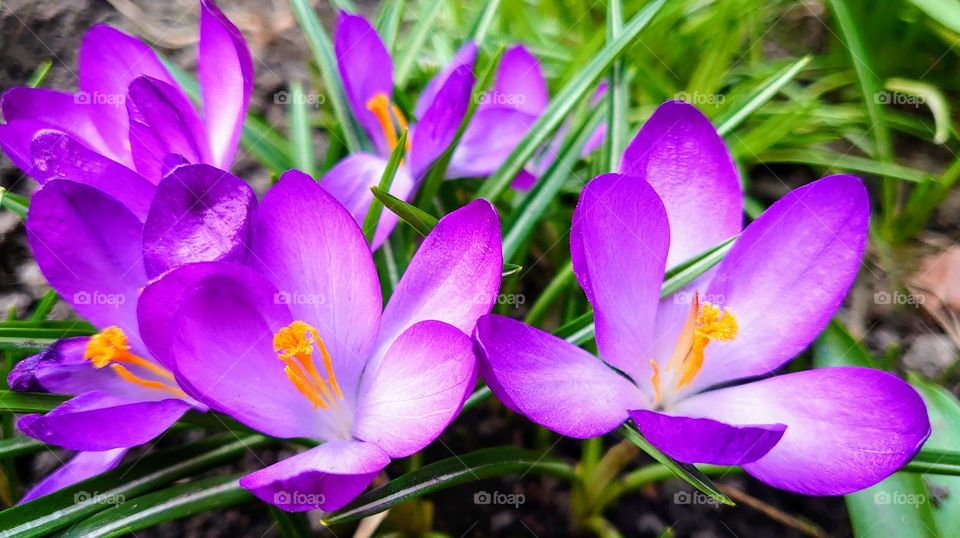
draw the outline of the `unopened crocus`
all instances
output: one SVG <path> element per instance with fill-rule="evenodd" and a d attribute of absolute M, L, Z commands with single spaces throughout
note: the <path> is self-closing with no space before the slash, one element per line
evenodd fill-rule
<path fill-rule="evenodd" d="M 502 261 L 498 216 L 490 203 L 479 200 L 444 217 L 422 243 L 384 310 L 379 282 L 368 244 L 347 209 L 303 172 L 287 172 L 267 194 L 253 216 L 248 266 L 221 262 L 190 264 L 173 271 L 146 288 L 140 302 L 140 321 L 148 347 L 170 365 L 188 393 L 214 410 L 224 412 L 253 428 L 275 437 L 316 439 L 323 444 L 242 478 L 239 483 L 263 500 L 290 511 L 338 509 L 360 493 L 392 459 L 412 455 L 435 439 L 456 415 L 475 383 L 476 360 L 469 336 L 478 317 L 491 311 L 499 286 Z"/>
<path fill-rule="evenodd" d="M 409 129 L 405 159 L 396 174 L 390 193 L 402 199 L 410 199 L 432 163 L 450 146 L 468 110 L 475 82 L 472 71 L 477 53 L 477 46 L 470 41 L 459 50 L 449 64 L 430 81 L 419 96 L 413 111 L 416 120 L 409 121 L 393 100 L 393 62 L 387 49 L 374 28 L 361 16 L 341 12 L 334 37 L 337 60 L 347 99 L 354 116 L 373 144 L 376 153 L 355 153 L 342 160 L 322 178 L 321 185 L 347 207 L 357 220 L 362 223 L 372 200 L 371 186 L 379 185 L 389 157 L 403 130 Z M 548 98 L 546 85 L 538 62 L 524 47 L 518 45 L 505 52 L 498 70 L 493 90 L 477 98 L 480 103 L 452 157 L 447 172 L 448 177 L 484 176 L 495 170 L 545 109 Z M 373 243 L 376 248 L 386 239 L 396 222 L 397 216 L 386 212 L 381 219 Z"/>
<path fill-rule="evenodd" d="M 23 432 L 46 443 L 81 452 L 24 497 L 26 501 L 115 467 L 129 448 L 153 440 L 191 408 L 205 408 L 181 389 L 167 365 L 149 352 L 142 340 L 137 317 L 137 302 L 143 288 L 156 277 L 186 262 L 210 260 L 246 261 L 247 213 L 257 199 L 246 182 L 208 165 L 185 165 L 175 168 L 159 184 L 147 217 L 143 220 L 116 199 L 92 186 L 65 180 L 50 180 L 33 196 L 27 218 L 27 238 L 39 266 L 51 286 L 82 316 L 99 330 L 93 336 L 61 339 L 43 352 L 19 362 L 9 376 L 9 387 L 19 391 L 45 391 L 76 396 L 45 415 L 25 415 L 17 424 Z"/>
<path fill-rule="evenodd" d="M 573 218 L 571 252 L 575 273 L 594 309 L 599 359 L 574 345 L 501 315 L 480 319 L 475 335 L 482 349 L 481 374 L 504 403 L 534 421 L 564 435 L 585 438 L 605 434 L 630 418 L 653 445 L 681 462 L 742 466 L 749 474 L 775 487 L 810 495 L 841 495 L 876 484 L 912 458 L 931 431 L 923 401 L 910 386 L 890 373 L 864 368 L 838 367 L 771 375 L 809 344 L 833 316 L 857 273 L 865 246 L 869 211 L 867 192 L 859 178 L 833 175 L 791 191 L 744 229 L 722 262 L 679 295 L 659 300 L 663 271 L 741 232 L 741 196 L 734 164 L 710 122 L 690 105 L 671 101 L 657 110 L 625 152 L 620 173 L 599 176 L 585 187 Z"/>
<path fill-rule="evenodd" d="M 212 0 L 200 0 L 200 38 L 198 48 L 198 73 L 202 110 L 198 111 L 155 52 L 145 43 L 107 25 L 95 25 L 86 33 L 79 51 L 78 92 L 72 93 L 49 89 L 21 87 L 10 89 L 3 95 L 2 108 L 6 123 L 0 126 L 0 145 L 12 161 L 41 184 L 59 178 L 92 185 L 122 202 L 142 218 L 148 208 L 157 183 L 174 166 L 184 162 L 209 164 L 229 170 L 239 141 L 253 82 L 253 63 L 240 31 L 227 19 Z"/>

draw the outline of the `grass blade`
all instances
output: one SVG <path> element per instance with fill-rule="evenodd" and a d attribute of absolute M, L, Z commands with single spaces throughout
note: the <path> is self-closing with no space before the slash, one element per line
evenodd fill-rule
<path fill-rule="evenodd" d="M 0 186 L 0 207 L 10 211 L 22 219 L 25 220 L 29 204 L 29 200 L 22 196 L 10 192 Z"/>
<path fill-rule="evenodd" d="M 402 200 L 376 187 L 371 187 L 374 197 L 378 200 L 389 210 L 397 214 L 399 218 L 412 227 L 421 235 L 425 236 L 431 231 L 438 221 L 435 217 L 417 207 Z"/>
<path fill-rule="evenodd" d="M 805 56 L 771 76 L 745 98 L 743 104 L 731 108 L 725 111 L 716 121 L 718 133 L 722 136 L 731 132 L 756 110 L 775 96 L 781 89 L 792 81 L 810 62 L 813 57 Z"/>
<path fill-rule="evenodd" d="M 835 153 L 827 150 L 798 148 L 794 149 L 775 150 L 763 153 L 758 159 L 763 163 L 798 163 L 821 167 L 828 169 L 849 171 L 870 174 L 915 183 L 921 183 L 930 179 L 926 173 L 911 168 L 890 163 L 886 163 L 855 156 Z"/>
<path fill-rule="evenodd" d="M 411 32 L 409 40 L 402 53 L 396 62 L 394 72 L 394 84 L 398 87 L 403 88 L 423 45 L 431 32 L 435 31 L 434 22 L 439 14 L 443 3 L 441 0 L 432 0 L 424 5 L 423 10 L 416 19 L 416 23 Z"/>
<path fill-rule="evenodd" d="M 385 168 L 377 189 L 384 193 L 389 193 L 397 171 L 403 159 L 405 146 L 408 134 L 408 130 L 404 130 L 398 140 L 393 150 Z M 383 208 L 383 204 L 380 199 L 374 196 L 364 220 L 362 228 L 363 233 L 368 243 L 372 243 L 379 223 Z"/>
<path fill-rule="evenodd" d="M 500 0 L 488 0 L 484 5 L 484 7 L 473 24 L 469 32 L 470 40 L 474 42 L 478 48 L 481 48 L 489 31 L 500 4 Z"/>
<path fill-rule="evenodd" d="M 315 170 L 315 166 L 308 101 L 304 92 L 303 85 L 298 79 L 290 82 L 290 136 L 294 150 L 293 160 L 296 167 L 312 176 Z"/>

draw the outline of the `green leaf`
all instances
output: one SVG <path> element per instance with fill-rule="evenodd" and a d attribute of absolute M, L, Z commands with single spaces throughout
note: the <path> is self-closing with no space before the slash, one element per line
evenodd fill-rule
<path fill-rule="evenodd" d="M 391 154 L 377 188 L 380 192 L 389 193 L 397 171 L 402 161 L 404 154 L 408 131 L 404 130 L 401 134 Z M 372 243 L 379 223 L 383 208 L 383 204 L 378 197 L 374 197 L 370 205 L 364 220 L 362 228 L 363 233 L 368 243 Z"/>
<path fill-rule="evenodd" d="M 312 535 L 308 518 L 306 514 L 302 513 L 293 513 L 284 511 L 271 505 L 269 507 L 270 513 L 276 523 L 281 536 L 285 538 L 308 538 Z"/>
<path fill-rule="evenodd" d="M 860 157 L 832 152 L 827 150 L 808 148 L 796 148 L 763 152 L 759 158 L 759 162 L 770 163 L 798 163 L 821 167 L 830 170 L 848 171 L 871 174 L 916 183 L 921 183 L 929 180 L 929 176 L 921 171 L 891 163 L 886 163 Z"/>
<path fill-rule="evenodd" d="M 25 455 L 37 453 L 47 449 L 52 449 L 49 446 L 32 438 L 23 436 L 0 440 L 0 459 L 7 459 Z"/>
<path fill-rule="evenodd" d="M 0 390 L 0 411 L 19 413 L 46 413 L 71 398 L 71 396 L 55 394 L 23 392 L 17 392 L 5 390 Z"/>
<path fill-rule="evenodd" d="M 355 521 L 383 511 L 405 501 L 454 486 L 487 478 L 515 474 L 543 474 L 560 477 L 575 482 L 577 477 L 572 467 L 568 464 L 544 455 L 541 451 L 523 450 L 512 447 L 496 447 L 481 449 L 464 455 L 456 456 L 433 463 L 399 477 L 380 487 L 361 496 L 344 508 L 323 518 L 322 523 L 327 526 Z"/>
<path fill-rule="evenodd" d="M 396 0 L 389 2 L 384 2 L 381 8 L 376 27 L 379 34 L 386 48 L 392 55 L 395 51 L 396 40 L 399 28 L 402 21 L 406 4 L 406 0 Z"/>
<path fill-rule="evenodd" d="M 348 106 L 339 73 L 333 46 L 316 13 L 308 0 L 290 0 L 290 4 L 301 27 L 305 38 L 313 53 L 315 61 L 319 69 L 327 91 L 327 97 L 343 136 L 343 141 L 350 153 L 356 153 L 362 149 L 361 141 L 366 139 L 353 119 Z"/>
<path fill-rule="evenodd" d="M 403 88 L 423 45 L 430 34 L 436 30 L 434 22 L 443 4 L 442 0 L 431 0 L 423 5 L 422 11 L 416 18 L 416 22 L 411 31 L 409 39 L 400 56 L 396 59 L 394 71 L 394 84 L 398 87 Z"/>
<path fill-rule="evenodd" d="M 956 33 L 960 33 L 960 1 L 956 0 L 908 0 L 914 5 L 939 23 Z"/>
<path fill-rule="evenodd" d="M 396 197 L 376 187 L 371 187 L 374 197 L 378 200 L 389 210 L 396 214 L 402 220 L 416 230 L 420 235 L 425 236 L 436 226 L 438 219 L 423 210 Z"/>
<path fill-rule="evenodd" d="M 658 462 L 669 469 L 677 476 L 689 483 L 705 494 L 726 505 L 735 506 L 734 502 L 726 495 L 704 474 L 693 465 L 676 462 L 651 444 L 635 429 L 631 422 L 622 426 L 620 430 L 626 438 L 632 442 Z"/>
<path fill-rule="evenodd" d="M 0 538 L 22 538 L 46 535 L 111 507 L 111 503 L 121 502 L 152 491 L 179 480 L 238 458 L 246 450 L 267 444 L 270 439 L 257 435 L 237 436 L 233 434 L 223 434 L 173 449 L 156 452 L 137 461 L 123 465 L 114 470 L 0 512 Z"/>
<path fill-rule="evenodd" d="M 298 79 L 290 82 L 290 98 L 288 104 L 290 108 L 290 136 L 294 150 L 294 162 L 297 168 L 313 176 L 315 166 L 309 112 L 308 101 L 304 93 L 303 85 Z"/>
<path fill-rule="evenodd" d="M 476 44 L 478 48 L 482 48 L 484 42 L 492 24 L 498 8 L 500 4 L 500 0 L 488 0 L 484 3 L 484 7 L 478 15 L 469 32 L 470 40 Z"/>
<path fill-rule="evenodd" d="M 10 192 L 0 186 L 0 207 L 12 212 L 22 219 L 26 218 L 29 201 L 27 198 Z"/>
<path fill-rule="evenodd" d="M 92 335 L 97 332 L 95 328 L 87 322 L 67 320 L 60 321 L 12 320 L 0 322 L 0 350 L 7 350 L 16 351 L 41 349 L 61 338 Z"/>
<path fill-rule="evenodd" d="M 523 266 L 515 264 L 509 263 L 504 263 L 501 275 L 501 278 L 505 278 L 511 276 L 520 272 L 523 268 Z"/>
<path fill-rule="evenodd" d="M 225 508 L 252 501 L 256 498 L 248 491 L 239 486 L 238 480 L 243 474 L 225 475 L 177 485 L 166 489 L 131 499 L 104 510 L 72 527 L 60 535 L 61 538 L 108 538 L 127 535 L 152 526 L 206 511 Z"/>
<path fill-rule="evenodd" d="M 742 104 L 738 103 L 726 110 L 716 120 L 717 132 L 722 136 L 731 132 L 756 110 L 775 96 L 784 86 L 793 81 L 798 74 L 811 62 L 811 56 L 805 56 L 774 74 L 744 98 Z"/>
<path fill-rule="evenodd" d="M 942 90 L 933 84 L 901 78 L 892 78 L 887 80 L 884 86 L 887 90 L 912 96 L 917 99 L 917 103 L 925 103 L 933 115 L 935 126 L 935 133 L 933 143 L 944 144 L 949 137 L 951 125 L 949 102 Z"/>
<path fill-rule="evenodd" d="M 53 60 L 47 59 L 42 61 L 29 78 L 25 85 L 29 87 L 36 88 L 40 86 L 46 79 L 53 64 Z"/>
<path fill-rule="evenodd" d="M 619 169 L 619 160 L 622 153 L 627 144 L 627 130 L 629 126 L 627 121 L 628 97 L 628 91 L 626 87 L 624 66 L 622 58 L 616 58 L 611 65 L 608 77 L 607 98 L 607 127 L 603 145 L 605 153 L 604 161 L 607 165 L 607 170 L 613 171 Z M 607 43 L 613 43 L 623 31 L 623 8 L 621 0 L 607 0 Z"/>
<path fill-rule="evenodd" d="M 619 36 L 614 40 L 606 44 L 552 100 L 542 116 L 538 119 L 496 172 L 489 177 L 476 196 L 494 201 L 510 184 L 526 163 L 547 141 L 552 132 L 563 122 L 575 105 L 583 100 L 599 78 L 627 48 L 652 19 L 664 4 L 666 0 L 654 0 L 628 22 Z"/>

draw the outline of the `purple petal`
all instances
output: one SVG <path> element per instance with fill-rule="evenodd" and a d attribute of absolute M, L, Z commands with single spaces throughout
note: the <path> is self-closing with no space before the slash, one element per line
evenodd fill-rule
<path fill-rule="evenodd" d="M 234 264 L 218 264 L 223 268 L 234 267 L 232 276 L 212 275 L 198 282 L 196 291 L 182 299 L 171 325 L 172 331 L 167 360 L 172 359 L 175 372 L 189 394 L 211 408 L 228 414 L 251 427 L 277 437 L 299 437 L 324 438 L 329 429 L 330 415 L 322 410 L 315 410 L 307 398 L 298 392 L 284 371 L 284 364 L 273 349 L 273 334 L 293 321 L 286 306 L 276 300 L 277 292 L 268 282 L 258 275 Z M 193 270 L 193 266 L 186 266 L 163 278 L 160 283 L 181 272 Z M 163 323 L 162 319 L 154 321 L 147 319 L 143 323 Z"/>
<path fill-rule="evenodd" d="M 113 469 L 119 464 L 128 450 L 127 448 L 118 448 L 110 450 L 93 452 L 89 451 L 79 452 L 72 457 L 69 461 L 47 476 L 36 485 L 18 501 L 18 505 L 40 497 L 41 497 Z"/>
<path fill-rule="evenodd" d="M 482 103 L 482 107 L 503 107 L 523 112 L 536 117 L 543 113 L 548 104 L 549 96 L 546 82 L 543 75 L 539 61 L 521 45 L 516 45 L 505 52 L 499 64 L 493 93 L 487 95 L 486 100 Z"/>
<path fill-rule="evenodd" d="M 35 166 L 33 175 L 42 183 L 56 179 L 64 179 L 91 186 L 111 196 L 123 204 L 141 220 L 145 218 L 155 191 L 154 184 L 125 166 L 89 149 L 70 136 L 58 131 L 45 130 L 37 133 L 32 142 L 31 151 Z"/>
<path fill-rule="evenodd" d="M 98 327 L 117 326 L 126 334 L 135 349 L 142 350 L 137 329 L 136 305 L 139 294 L 147 279 L 143 264 L 141 243 L 142 225 L 134 215 L 115 199 L 91 187 L 58 179 L 47 184 L 33 196 L 27 219 L 27 237 L 37 263 L 50 285 L 83 317 Z"/>
<path fill-rule="evenodd" d="M 621 173 L 639 177 L 650 183 L 663 201 L 670 224 L 670 250 L 666 266 L 672 267 L 732 237 L 741 231 L 742 219 L 742 197 L 736 169 L 723 141 L 706 117 L 692 105 L 679 101 L 668 101 L 659 107 L 625 150 L 620 168 Z"/>
<path fill-rule="evenodd" d="M 183 95 L 179 89 L 156 79 L 144 76 L 136 79 L 129 85 L 127 105 L 130 122 L 130 142 L 133 159 L 139 173 L 157 183 L 162 176 L 165 158 L 172 152 L 193 163 L 203 162 L 208 151 L 200 119 L 193 106 Z"/>
<path fill-rule="evenodd" d="M 338 66 L 346 95 L 353 111 L 354 116 L 370 137 L 380 154 L 389 154 L 390 150 L 381 126 L 376 117 L 367 107 L 368 101 L 378 94 L 382 94 L 392 99 L 393 83 L 392 74 L 393 64 L 389 53 L 374 28 L 362 16 L 341 12 L 338 18 L 335 36 L 335 48 Z"/>
<path fill-rule="evenodd" d="M 287 511 L 294 512 L 319 509 L 328 512 L 343 507 L 362 492 L 372 481 L 376 474 L 390 462 L 390 458 L 374 444 L 359 441 L 333 440 L 246 476 L 240 479 L 240 485 L 262 500 Z"/>
<path fill-rule="evenodd" d="M 632 177 L 615 174 L 607 174 L 595 178 L 584 188 L 574 213 L 571 234 L 571 257 L 578 280 L 595 310 L 597 345 L 603 359 L 632 377 L 635 382 L 641 383 L 649 378 L 652 370 L 649 364 L 655 317 L 669 244 L 669 230 L 663 206 L 653 189 L 645 182 Z"/>
<path fill-rule="evenodd" d="M 251 261 L 278 289 L 294 317 L 315 327 L 329 350 L 337 377 L 346 394 L 358 386 L 361 372 L 373 346 L 380 322 L 382 303 L 378 277 L 369 249 L 359 227 L 345 208 L 306 174 L 294 170 L 286 172 L 264 198 L 255 218 Z"/>
<path fill-rule="evenodd" d="M 436 98 L 441 89 L 453 72 L 461 66 L 466 66 L 472 70 L 477 54 L 477 47 L 475 43 L 471 42 L 467 42 L 460 48 L 445 68 L 440 71 L 430 80 L 421 93 L 415 106 L 414 113 L 415 117 L 422 118 L 433 102 Z"/>
<path fill-rule="evenodd" d="M 13 164 L 27 175 L 34 178 L 41 184 L 45 182 L 45 174 L 36 168 L 31 151 L 31 146 L 34 136 L 39 132 L 49 128 L 48 124 L 30 120 L 18 120 L 0 125 L 0 147 Z"/>
<path fill-rule="evenodd" d="M 257 202 L 253 189 L 242 180 L 226 172 L 208 165 L 180 165 L 161 181 L 143 230 L 144 262 L 149 279 L 186 263 L 218 260 L 242 263 L 246 261 L 250 230 L 250 221 Z"/>
<path fill-rule="evenodd" d="M 79 54 L 79 88 L 77 99 L 91 108 L 91 115 L 97 126 L 105 143 L 118 155 L 127 155 L 122 164 L 132 167 L 133 163 L 127 152 L 122 152 L 129 142 L 129 124 L 125 102 L 129 85 L 139 76 L 148 76 L 180 88 L 152 49 L 141 41 L 107 25 L 95 25 L 85 34 Z"/>
<path fill-rule="evenodd" d="M 710 419 L 672 416 L 647 410 L 631 410 L 630 415 L 643 435 L 649 442 L 674 459 L 686 463 L 706 463 L 718 465 L 741 465 L 755 461 L 770 451 L 783 436 L 786 426 L 782 424 L 774 424 L 734 426 Z"/>
<path fill-rule="evenodd" d="M 537 119 L 534 115 L 508 107 L 490 107 L 478 110 L 472 118 L 454 153 L 447 171 L 447 178 L 487 176 L 496 170 L 513 150 Z"/>
<path fill-rule="evenodd" d="M 212 0 L 201 0 L 200 38 L 198 49 L 198 71 L 203 107 L 203 113 L 212 164 L 220 168 L 229 169 L 234 157 L 241 134 L 253 86 L 254 70 L 251 54 L 241 33 L 224 15 Z"/>
<path fill-rule="evenodd" d="M 164 432 L 190 408 L 190 404 L 183 400 L 173 398 L 151 401 L 133 401 L 98 391 L 92 391 L 80 395 L 62 404 L 45 415 L 32 414 L 21 417 L 17 425 L 24 433 L 45 443 L 56 445 L 72 450 L 97 451 L 131 447 L 146 443 Z"/>
<path fill-rule="evenodd" d="M 387 164 L 386 160 L 376 155 L 364 153 L 356 153 L 346 157 L 324 175 L 320 182 L 321 187 L 336 198 L 351 214 L 357 223 L 362 226 L 373 198 L 370 187 L 379 185 Z M 405 166 L 399 166 L 389 192 L 402 200 L 408 200 L 414 188 L 414 182 Z M 396 214 L 384 208 L 371 247 L 375 250 L 385 241 L 396 224 L 398 219 Z"/>
<path fill-rule="evenodd" d="M 476 360 L 470 339 L 453 326 L 438 321 L 422 321 L 410 327 L 395 340 L 377 368 L 365 370 L 361 387 L 361 398 L 358 404 L 353 432 L 354 437 L 376 444 L 392 458 L 404 457 L 419 451 L 436 439 L 457 414 L 476 380 Z"/>
<path fill-rule="evenodd" d="M 96 109 L 73 94 L 42 88 L 14 87 L 3 94 L 2 108 L 5 121 L 9 123 L 20 120 L 36 121 L 54 129 L 63 131 L 80 140 L 96 151 L 113 160 L 119 161 L 129 157 L 126 151 L 113 151 L 120 148 L 112 148 L 103 140 L 91 114 Z"/>
<path fill-rule="evenodd" d="M 842 495 L 873 485 L 897 470 L 915 455 L 931 430 L 922 398 L 908 384 L 888 373 L 864 368 L 837 367 L 788 374 L 742 385 L 699 394 L 679 403 L 671 412 L 687 416 L 710 418 L 730 424 L 785 424 L 787 428 L 781 440 L 764 456 L 755 462 L 744 465 L 745 470 L 762 481 L 779 488 L 809 495 Z"/>
<path fill-rule="evenodd" d="M 403 332 L 416 323 L 426 320 L 437 320 L 452 325 L 465 334 L 472 334 L 478 318 L 490 312 L 496 300 L 501 278 L 502 254 L 499 220 L 495 207 L 485 200 L 477 200 L 445 216 L 424 240 L 396 288 L 384 312 L 379 335 L 379 356 Z"/>
<path fill-rule="evenodd" d="M 588 438 L 608 433 L 628 418 L 627 409 L 643 406 L 645 399 L 636 386 L 592 355 L 565 341 L 515 320 L 497 315 L 487 315 L 479 320 L 475 336 L 481 349 L 480 374 L 497 396 L 507 405 L 537 423 L 563 435 L 579 438 Z"/>
<path fill-rule="evenodd" d="M 766 374 L 801 352 L 819 334 L 835 313 L 858 271 L 866 242 L 869 211 L 868 193 L 860 180 L 851 176 L 831 176 L 792 191 L 772 206 L 746 229 L 718 268 L 706 295 L 738 317 L 739 333 L 735 341 L 711 343 L 706 351 L 703 369 L 693 383 L 691 390 L 730 380 Z"/>
<path fill-rule="evenodd" d="M 463 65 L 452 72 L 419 120 L 412 132 L 410 158 L 411 175 L 416 179 L 445 151 L 452 142 L 468 109 L 475 79 L 469 66 Z"/>

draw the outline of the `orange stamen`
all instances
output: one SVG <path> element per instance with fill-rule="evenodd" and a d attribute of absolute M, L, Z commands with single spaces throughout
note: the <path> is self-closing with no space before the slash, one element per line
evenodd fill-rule
<path fill-rule="evenodd" d="M 90 338 L 84 351 L 84 358 L 92 363 L 97 369 L 109 366 L 122 379 L 140 386 L 164 391 L 180 397 L 186 397 L 185 393 L 176 386 L 173 374 L 165 368 L 153 362 L 132 353 L 126 336 L 121 329 L 115 326 L 110 326 Z M 150 380 L 132 373 L 124 364 L 141 368 L 165 381 Z"/>
<path fill-rule="evenodd" d="M 383 132 L 388 144 L 388 150 L 392 152 L 398 143 L 399 137 L 398 133 L 408 129 L 408 123 L 402 112 L 396 104 L 391 103 L 389 97 L 381 92 L 376 94 L 366 102 L 366 106 L 375 116 Z M 404 145 L 404 148 L 409 154 L 411 146 L 411 142 L 408 136 Z"/>
<path fill-rule="evenodd" d="M 653 370 L 653 373 L 651 377 L 651 383 L 654 389 L 654 403 L 655 405 L 659 404 L 662 398 L 661 385 L 660 373 L 658 364 L 655 360 L 651 359 L 650 364 Z"/>
<path fill-rule="evenodd" d="M 274 349 L 285 364 L 285 372 L 298 391 L 314 404 L 315 408 L 319 407 L 325 409 L 336 403 L 335 398 L 343 399 L 344 397 L 337 382 L 334 372 L 331 358 L 323 341 L 315 328 L 302 321 L 295 321 L 289 325 L 280 329 L 274 336 Z M 326 380 L 321 376 L 313 360 L 314 344 L 320 349 L 327 375 Z"/>
<path fill-rule="evenodd" d="M 134 374 L 123 365 L 114 363 L 110 364 L 110 368 L 120 377 L 124 380 L 137 385 L 147 388 L 165 391 L 177 397 L 184 398 L 187 396 L 185 392 L 178 388 L 171 387 L 159 381 L 145 379 Z"/>

